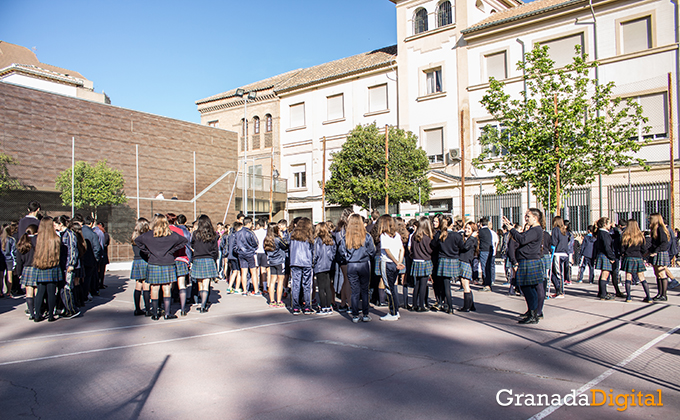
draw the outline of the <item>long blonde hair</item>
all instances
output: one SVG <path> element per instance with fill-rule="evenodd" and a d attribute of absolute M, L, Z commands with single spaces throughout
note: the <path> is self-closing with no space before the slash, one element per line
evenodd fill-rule
<path fill-rule="evenodd" d="M 666 235 L 666 238 L 670 239 L 669 231 L 664 223 L 663 218 L 660 213 L 654 213 L 650 215 L 650 231 L 652 238 L 657 239 L 658 231 L 660 228 L 663 229 Z"/>
<path fill-rule="evenodd" d="M 172 232 L 169 228 L 169 224 L 168 220 L 165 215 L 160 214 L 155 216 L 152 223 L 153 235 L 155 237 L 163 237 L 171 235 Z"/>
<path fill-rule="evenodd" d="M 361 216 L 357 214 L 353 214 L 349 217 L 346 229 L 346 243 L 347 249 L 357 249 L 361 248 L 364 244 L 366 239 L 366 232 L 363 220 Z"/>
<path fill-rule="evenodd" d="M 627 221 L 627 226 L 622 236 L 622 244 L 627 247 L 632 246 L 637 246 L 643 244 L 645 240 L 644 235 L 640 230 L 638 222 L 634 218 Z"/>
<path fill-rule="evenodd" d="M 60 261 L 60 255 L 61 239 L 55 232 L 53 220 L 51 217 L 44 217 L 40 223 L 36 240 L 36 247 L 34 257 L 34 266 L 39 269 L 46 270 L 58 266 Z"/>

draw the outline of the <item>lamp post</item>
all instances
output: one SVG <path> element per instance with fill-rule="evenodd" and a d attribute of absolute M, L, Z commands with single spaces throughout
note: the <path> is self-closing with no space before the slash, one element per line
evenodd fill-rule
<path fill-rule="evenodd" d="M 246 216 L 248 215 L 247 194 L 247 187 L 246 183 L 248 178 L 247 173 L 247 155 L 248 145 L 247 132 L 248 128 L 247 113 L 247 106 L 248 100 L 254 100 L 256 97 L 256 91 L 251 91 L 246 94 L 245 90 L 241 88 L 236 90 L 235 95 L 244 99 L 244 117 L 242 131 L 244 142 L 244 156 L 243 161 L 244 169 L 243 173 L 244 179 L 242 189 L 242 193 L 243 211 Z"/>
<path fill-rule="evenodd" d="M 274 169 L 273 168 L 271 177 L 270 188 L 269 209 L 269 220 L 270 224 L 273 220 L 272 221 L 273 213 L 273 198 L 274 182 L 278 180 L 279 174 L 278 170 Z"/>

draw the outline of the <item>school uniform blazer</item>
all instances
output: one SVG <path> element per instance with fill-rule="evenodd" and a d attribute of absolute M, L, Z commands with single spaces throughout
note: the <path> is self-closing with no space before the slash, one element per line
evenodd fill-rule
<path fill-rule="evenodd" d="M 281 238 L 275 238 L 275 249 L 272 251 L 265 251 L 269 265 L 274 266 L 284 264 L 286 260 L 286 251 L 289 247 L 287 242 L 286 242 Z"/>
<path fill-rule="evenodd" d="M 78 265 L 79 252 L 78 251 L 77 241 L 74 233 L 70 229 L 66 229 L 62 232 L 60 232 L 61 242 L 61 253 L 60 260 L 62 264 L 61 268 L 65 270 L 68 267 L 72 267 L 75 269 Z"/>
<path fill-rule="evenodd" d="M 161 237 L 153 237 L 154 231 L 148 231 L 135 239 L 135 242 L 141 251 L 147 252 L 149 256 L 148 263 L 151 265 L 164 266 L 175 265 L 175 260 L 174 253 L 185 246 L 187 242 L 186 238 L 174 232 L 167 236 Z"/>
<path fill-rule="evenodd" d="M 191 246 L 193 250 L 193 259 L 208 258 L 215 260 L 217 260 L 219 252 L 218 246 L 217 237 L 211 241 L 205 242 L 195 237 L 192 237 L 191 242 Z"/>
<path fill-rule="evenodd" d="M 227 258 L 230 260 L 237 260 L 238 258 L 236 254 L 236 244 L 237 240 L 236 240 L 238 232 L 232 232 L 229 236 L 227 240 Z"/>
<path fill-rule="evenodd" d="M 324 244 L 321 238 L 316 238 L 314 245 L 314 254 L 313 261 L 314 273 L 327 272 L 331 270 L 337 250 L 337 246 L 334 240 L 331 245 Z"/>
<path fill-rule="evenodd" d="M 517 241 L 519 245 L 516 251 L 516 257 L 518 261 L 525 260 L 536 260 L 542 258 L 543 238 L 543 229 L 539 226 L 534 226 L 521 233 L 514 228 L 510 231 L 513 239 Z"/>
<path fill-rule="evenodd" d="M 248 258 L 254 256 L 258 247 L 259 243 L 254 233 L 249 229 L 244 227 L 239 231 L 237 232 L 236 241 L 237 245 L 236 248 L 236 252 L 239 258 Z"/>
<path fill-rule="evenodd" d="M 441 238 L 441 234 L 437 235 L 435 239 L 433 247 L 439 250 L 439 257 L 442 257 L 452 259 L 459 259 L 460 249 L 464 246 L 464 241 L 463 237 L 460 233 L 449 230 L 446 238 L 442 242 Z"/>
<path fill-rule="evenodd" d="M 598 229 L 596 242 L 595 243 L 595 252 L 596 258 L 601 254 L 605 255 L 611 262 L 616 259 L 613 248 L 613 241 L 610 233 L 603 229 Z"/>
<path fill-rule="evenodd" d="M 652 235 L 651 246 L 649 250 L 650 254 L 661 252 L 668 251 L 669 247 L 669 241 L 668 237 L 663 229 L 660 225 L 657 229 L 657 234 L 655 239 Z"/>
<path fill-rule="evenodd" d="M 473 259 L 475 258 L 475 253 L 477 248 L 478 240 L 476 237 L 470 236 L 464 243 L 460 249 L 459 258 L 461 262 L 465 262 L 471 264 Z"/>

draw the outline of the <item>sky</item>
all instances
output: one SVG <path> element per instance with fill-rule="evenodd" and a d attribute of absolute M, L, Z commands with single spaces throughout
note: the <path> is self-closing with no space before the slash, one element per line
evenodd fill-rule
<path fill-rule="evenodd" d="M 41 62 L 79 72 L 94 83 L 95 92 L 106 92 L 113 105 L 191 122 L 201 122 L 195 101 L 288 71 L 311 66 L 396 44 L 396 13 L 394 4 L 388 0 L 351 0 L 333 1 L 289 0 L 285 1 L 211 0 L 198 1 L 116 0 L 59 1 L 47 0 L 0 0 L 0 40 L 33 49 Z"/>

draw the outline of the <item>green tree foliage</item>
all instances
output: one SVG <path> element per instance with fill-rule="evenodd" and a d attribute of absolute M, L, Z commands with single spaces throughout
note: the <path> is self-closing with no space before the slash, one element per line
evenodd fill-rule
<path fill-rule="evenodd" d="M 648 121 L 642 114 L 642 107 L 631 99 L 612 97 L 614 82 L 598 85 L 590 75 L 598 62 L 587 63 L 587 55 L 582 54 L 578 45 L 573 62 L 562 69 L 555 69 L 554 62 L 548 57 L 548 47 L 538 45 L 526 55 L 526 63 L 518 62 L 518 68 L 524 72 L 527 92 L 514 99 L 506 92 L 504 84 L 494 79 L 490 79 L 490 86 L 481 103 L 500 125 L 500 129 L 491 125 L 484 127 L 480 141 L 484 151 L 472 162 L 476 167 L 499 171 L 502 175 L 496 178 L 496 189 L 499 194 L 522 188 L 530 181 L 537 199 L 552 211 L 556 208 L 556 167 L 560 167 L 560 191 L 592 183 L 597 174 L 610 174 L 618 166 L 628 166 L 635 162 L 648 169 L 644 161 L 633 157 L 643 144 L 638 138 L 638 130 L 648 133 L 649 127 L 640 127 Z M 502 159 L 487 161 L 501 150 Z"/>
<path fill-rule="evenodd" d="M 333 155 L 333 161 L 330 166 L 331 177 L 326 183 L 326 197 L 329 202 L 345 206 L 358 205 L 368 209 L 369 197 L 377 204 L 384 202 L 386 192 L 385 185 L 385 134 L 379 132 L 378 126 L 375 123 L 363 126 L 359 125 L 351 131 L 341 150 Z M 424 150 L 418 148 L 416 135 L 391 126 L 388 133 L 389 141 L 388 192 L 390 204 L 405 202 L 417 203 L 419 199 L 419 187 L 423 202 L 429 199 L 430 185 L 425 173 L 429 170 L 429 161 Z"/>
<path fill-rule="evenodd" d="M 19 190 L 24 189 L 24 187 L 19 180 L 9 174 L 9 165 L 15 165 L 19 163 L 16 160 L 10 156 L 4 153 L 0 153 L 0 194 L 5 193 L 12 190 Z"/>
<path fill-rule="evenodd" d="M 78 161 L 75 165 L 75 181 L 74 206 L 79 209 L 88 208 L 94 209 L 95 217 L 97 208 L 106 205 L 116 205 L 126 203 L 127 199 L 124 193 L 124 179 L 121 171 L 109 167 L 106 160 L 97 162 L 94 166 L 86 162 Z M 64 206 L 71 206 L 71 197 L 72 193 L 71 184 L 71 168 L 60 173 L 56 181 L 56 187 L 61 193 L 61 198 Z"/>

